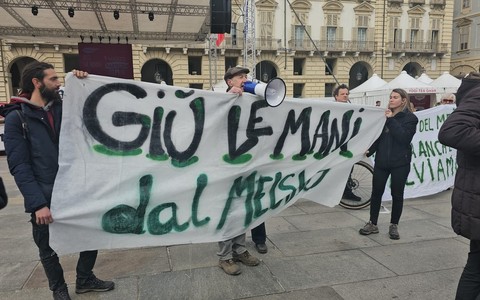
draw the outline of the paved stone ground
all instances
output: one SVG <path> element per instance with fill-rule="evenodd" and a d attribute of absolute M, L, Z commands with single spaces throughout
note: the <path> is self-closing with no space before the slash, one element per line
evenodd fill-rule
<path fill-rule="evenodd" d="M 259 267 L 247 267 L 242 265 L 242 274 L 238 276 L 228 276 L 217 267 L 216 243 L 196 244 L 117 251 L 100 251 L 95 270 L 98 277 L 116 281 L 116 290 L 106 293 L 92 293 L 78 296 L 74 292 L 76 255 L 61 257 L 72 299 L 252 299 L 259 300 L 296 299 L 317 300 L 402 299 L 437 300 L 454 298 L 457 283 L 464 266 L 469 248 L 467 240 L 455 235 L 450 227 L 450 190 L 432 196 L 406 200 L 399 230 L 402 239 L 395 241 L 388 239 L 389 213 L 381 213 L 379 222 L 380 234 L 362 237 L 358 231 L 368 219 L 368 209 L 358 210 L 347 210 L 340 207 L 330 208 L 309 201 L 301 200 L 267 222 L 269 252 L 263 255 L 258 254 L 262 261 Z M 7 168 L 4 155 L 0 159 L 0 175 L 5 181 L 11 202 L 0 214 L 0 299 L 51 299 L 51 294 L 31 236 L 31 227 L 28 222 L 29 216 L 23 212 L 23 200 Z M 253 244 L 249 241 L 250 252 L 255 253 Z M 388 201 L 385 206 L 389 210 L 391 205 Z"/>

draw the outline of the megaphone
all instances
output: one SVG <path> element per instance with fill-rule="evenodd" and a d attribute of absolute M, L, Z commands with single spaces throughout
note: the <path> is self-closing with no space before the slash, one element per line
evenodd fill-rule
<path fill-rule="evenodd" d="M 280 78 L 272 78 L 268 83 L 247 81 L 245 82 L 243 87 L 245 92 L 257 95 L 263 97 L 269 106 L 274 107 L 279 106 L 283 102 L 286 95 L 286 86 L 284 81 Z"/>

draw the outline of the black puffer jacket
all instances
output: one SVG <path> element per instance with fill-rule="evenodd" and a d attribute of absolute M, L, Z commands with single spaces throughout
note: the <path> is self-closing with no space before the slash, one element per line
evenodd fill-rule
<path fill-rule="evenodd" d="M 59 101 L 53 103 L 49 108 L 54 124 L 54 131 L 49 124 L 47 111 L 35 105 L 26 98 L 13 97 L 10 104 L 5 106 L 0 109 L 0 114 L 5 117 L 4 140 L 6 154 L 10 172 L 13 175 L 17 185 L 24 198 L 26 212 L 32 213 L 41 208 L 50 205 L 53 186 L 58 169 L 58 145 L 62 112 L 62 103 Z M 15 110 L 22 110 L 23 107 L 24 118 L 27 125 L 27 133 L 22 127 L 22 121 Z"/>
<path fill-rule="evenodd" d="M 382 168 L 392 168 L 410 164 L 412 155 L 411 142 L 416 131 L 416 126 L 418 122 L 418 118 L 411 112 L 407 109 L 402 110 L 404 111 L 399 112 L 394 116 L 387 119 L 383 129 L 383 132 L 370 148 L 368 156 L 375 154 L 375 165 Z"/>
<path fill-rule="evenodd" d="M 452 196 L 452 205 L 451 220 L 453 230 L 458 234 L 472 240 L 480 240 L 480 73 L 474 73 L 463 79 L 462 83 L 457 92 L 457 109 L 449 116 L 440 129 L 438 139 L 443 144 L 457 149 L 457 160 L 458 168 L 455 179 L 454 188 Z"/>

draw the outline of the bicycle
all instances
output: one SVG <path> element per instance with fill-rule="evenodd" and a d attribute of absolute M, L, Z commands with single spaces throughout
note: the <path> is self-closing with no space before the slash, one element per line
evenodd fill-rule
<path fill-rule="evenodd" d="M 351 174 L 347 182 L 348 186 L 355 195 L 361 198 L 360 202 L 341 198 L 339 205 L 347 209 L 355 209 L 355 210 L 364 208 L 370 205 L 372 188 L 373 167 L 365 161 L 359 161 L 353 166 Z"/>

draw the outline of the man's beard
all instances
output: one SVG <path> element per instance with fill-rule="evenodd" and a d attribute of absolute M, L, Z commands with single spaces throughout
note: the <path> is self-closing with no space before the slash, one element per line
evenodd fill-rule
<path fill-rule="evenodd" d="M 40 91 L 41 95 L 46 102 L 48 103 L 52 101 L 61 100 L 61 97 L 57 89 L 51 89 L 47 88 L 44 84 L 40 87 Z"/>

